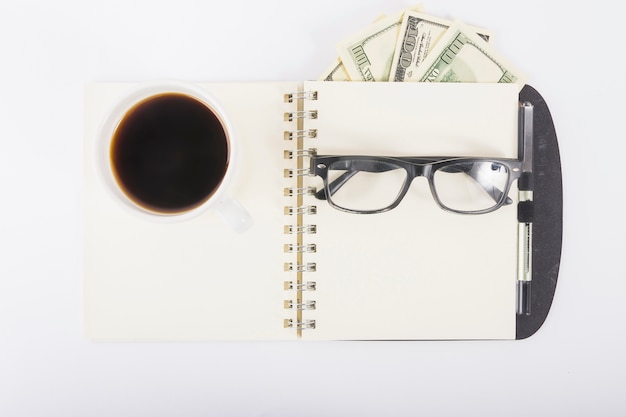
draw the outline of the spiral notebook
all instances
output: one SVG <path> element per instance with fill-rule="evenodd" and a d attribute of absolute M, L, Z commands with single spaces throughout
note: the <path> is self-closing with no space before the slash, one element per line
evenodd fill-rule
<path fill-rule="evenodd" d="M 517 157 L 518 86 L 503 84 L 343 83 L 301 82 L 199 83 L 221 103 L 241 142 L 241 164 L 233 185 L 233 194 L 252 216 L 254 226 L 242 233 L 233 232 L 212 212 L 182 223 L 164 224 L 145 221 L 124 211 L 107 193 L 92 166 L 96 128 L 114 103 L 135 86 L 123 83 L 91 83 L 85 87 L 84 273 L 86 335 L 95 340 L 266 340 L 515 339 L 515 299 L 517 256 L 517 203 L 483 215 L 458 215 L 438 208 L 424 178 L 417 178 L 397 208 L 381 214 L 353 214 L 340 211 L 311 195 L 323 185 L 320 178 L 308 175 L 310 152 L 329 155 L 466 156 Z M 515 188 L 508 195 L 517 202 Z"/>

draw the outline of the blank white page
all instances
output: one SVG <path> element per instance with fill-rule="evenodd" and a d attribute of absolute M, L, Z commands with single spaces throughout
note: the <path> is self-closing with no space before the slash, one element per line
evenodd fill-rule
<path fill-rule="evenodd" d="M 316 329 L 305 331 L 305 339 L 515 339 L 515 293 L 517 254 L 517 188 L 515 183 L 509 195 L 516 202 L 486 215 L 460 215 L 443 211 L 435 204 L 425 178 L 417 178 L 398 207 L 386 213 L 363 215 L 345 213 L 332 208 L 325 202 L 307 196 L 307 204 L 317 204 L 317 214 L 307 217 L 306 222 L 317 224 L 317 234 L 307 236 L 307 240 L 317 244 L 317 253 L 306 255 L 306 262 L 316 262 L 316 272 L 305 273 L 305 280 L 317 281 L 317 291 L 305 294 L 316 301 L 316 309 L 305 313 L 305 319 L 316 319 Z M 505 84 L 407 83 L 349 83 L 305 82 L 305 89 L 319 92 L 317 100 L 306 101 L 307 108 L 318 110 L 318 119 L 306 121 L 306 127 L 317 129 L 317 138 L 308 140 L 305 145 L 317 148 L 318 154 L 352 154 L 420 156 L 466 156 L 517 157 L 518 86 Z M 309 185 L 321 188 L 321 179 L 306 178 Z"/>

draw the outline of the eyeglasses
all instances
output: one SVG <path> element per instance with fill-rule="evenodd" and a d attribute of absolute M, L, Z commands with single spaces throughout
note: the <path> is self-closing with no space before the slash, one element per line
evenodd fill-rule
<path fill-rule="evenodd" d="M 328 201 L 330 205 L 345 212 L 363 214 L 381 213 L 395 208 L 406 194 L 414 178 L 422 176 L 427 179 L 434 199 L 443 210 L 464 214 L 481 214 L 494 211 L 513 202 L 508 196 L 512 182 L 520 177 L 522 170 L 522 162 L 515 159 L 443 157 L 389 157 L 346 155 L 338 156 L 313 154 L 310 159 L 310 173 L 321 177 L 325 187 L 315 193 L 316 198 Z"/>

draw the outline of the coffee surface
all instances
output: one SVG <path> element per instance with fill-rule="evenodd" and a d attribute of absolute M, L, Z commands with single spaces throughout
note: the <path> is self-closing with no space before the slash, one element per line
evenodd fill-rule
<path fill-rule="evenodd" d="M 219 118 L 209 107 L 192 97 L 176 93 L 168 93 L 149 98 L 137 104 L 126 113 L 114 134 L 110 154 L 115 178 L 126 195 L 138 205 L 150 211 L 167 214 L 173 214 L 193 209 L 208 200 L 222 182 L 228 166 L 229 154 L 229 144 L 226 132 Z"/>

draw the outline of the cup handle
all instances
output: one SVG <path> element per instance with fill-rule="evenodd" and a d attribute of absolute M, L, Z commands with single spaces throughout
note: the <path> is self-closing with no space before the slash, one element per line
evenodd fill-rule
<path fill-rule="evenodd" d="M 216 204 L 216 210 L 224 223 L 228 225 L 232 229 L 237 232 L 242 233 L 251 227 L 253 222 L 249 212 L 239 203 L 235 200 L 229 197 L 225 197 Z"/>

